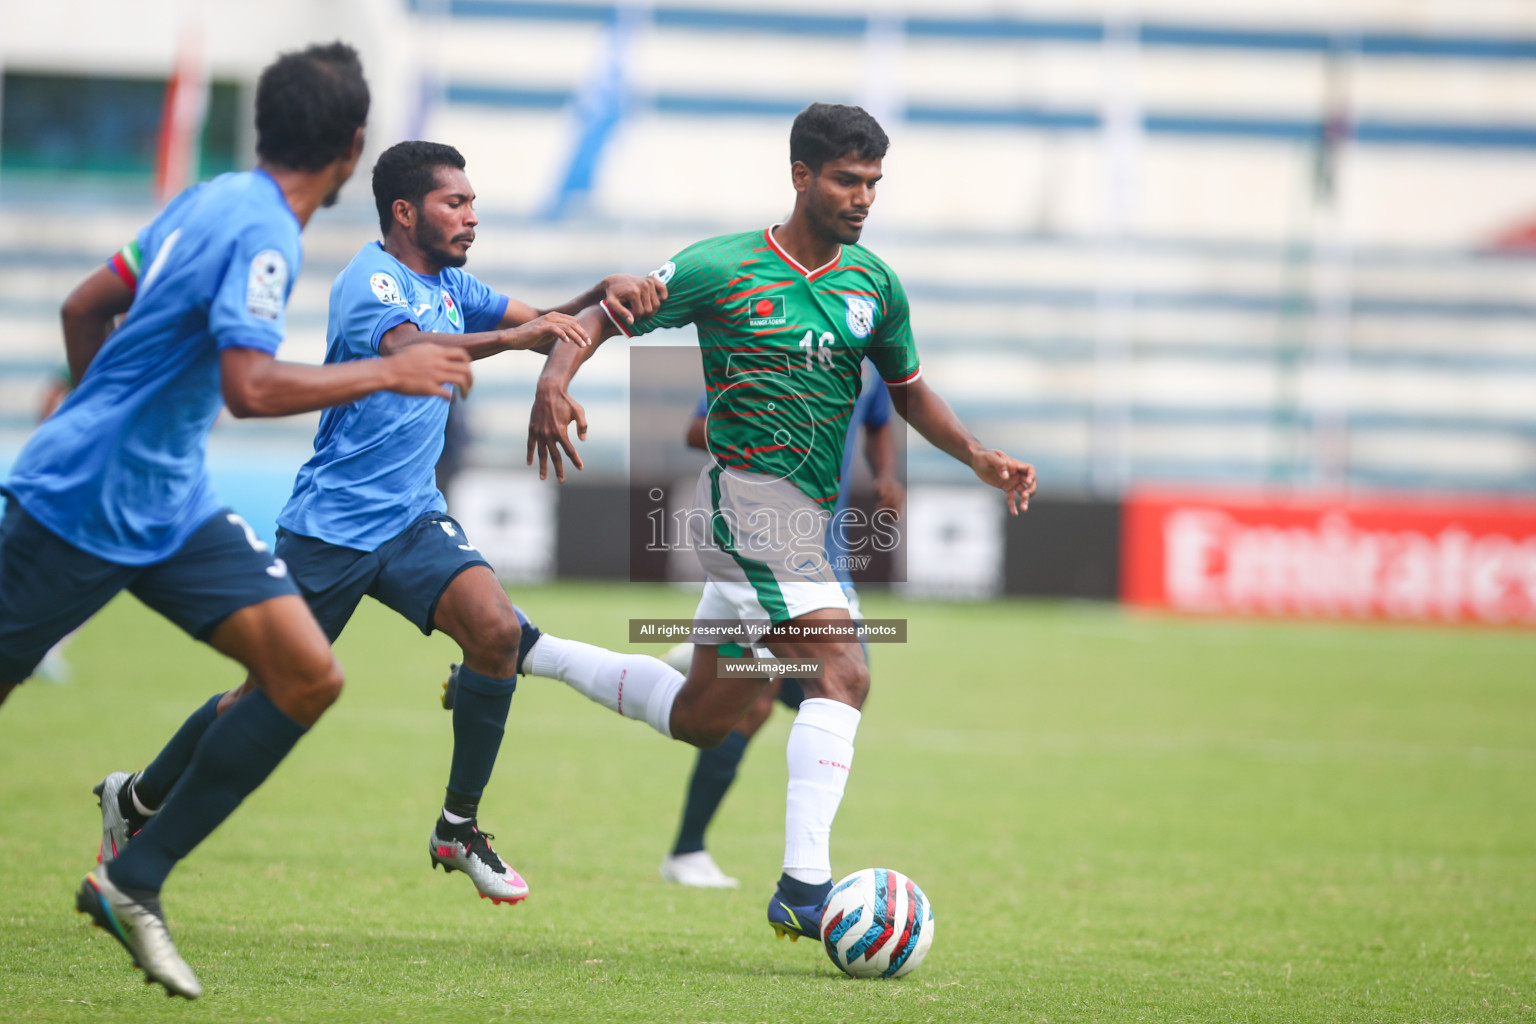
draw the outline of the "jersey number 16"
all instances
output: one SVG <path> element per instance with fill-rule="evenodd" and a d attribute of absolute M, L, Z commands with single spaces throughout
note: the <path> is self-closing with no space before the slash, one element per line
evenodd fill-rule
<path fill-rule="evenodd" d="M 830 332 L 823 332 L 820 337 L 815 339 L 816 344 L 814 354 L 823 369 L 830 369 L 832 365 L 832 357 L 831 346 L 835 341 L 835 336 Z M 808 330 L 799 342 L 799 347 L 805 350 L 805 369 L 810 370 L 814 369 L 813 360 L 813 331 Z"/>

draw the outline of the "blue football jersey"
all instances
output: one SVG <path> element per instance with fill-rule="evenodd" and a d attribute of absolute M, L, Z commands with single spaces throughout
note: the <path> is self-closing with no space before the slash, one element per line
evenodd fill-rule
<path fill-rule="evenodd" d="M 242 346 L 274 354 L 283 338 L 285 309 L 300 263 L 300 225 L 274 178 L 259 170 L 225 175 L 182 192 L 124 250 L 136 264 L 124 279 L 137 290 L 124 321 L 108 338 L 73 393 L 33 434 L 17 459 L 3 490 L 49 531 L 95 556 L 124 565 L 148 565 L 171 556 L 221 504 L 212 491 L 205 463 L 206 436 L 222 408 L 219 351 Z M 122 275 L 121 257 L 114 257 L 114 268 Z"/>
<path fill-rule="evenodd" d="M 353 549 L 370 551 L 396 536 L 423 513 L 446 511 L 446 502 L 436 486 L 434 468 L 442 448 L 449 405 L 444 399 L 378 392 L 352 403 L 323 412 L 311 459 L 300 469 L 292 496 L 278 518 L 279 525 L 292 532 Z M 419 275 L 394 258 L 377 241 L 363 248 L 336 279 L 330 297 L 326 363 L 378 357 L 381 338 L 390 329 L 409 320 L 425 333 L 473 333 L 495 329 L 505 312 L 509 300 L 459 268 L 445 268 L 439 276 Z"/>

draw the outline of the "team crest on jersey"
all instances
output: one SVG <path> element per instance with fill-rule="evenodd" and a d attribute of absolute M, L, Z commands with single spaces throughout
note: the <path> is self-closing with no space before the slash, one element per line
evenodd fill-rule
<path fill-rule="evenodd" d="M 448 318 L 451 323 L 456 327 L 462 326 L 462 319 L 459 309 L 451 295 L 445 289 L 442 293 Z"/>
<path fill-rule="evenodd" d="M 847 325 L 854 337 L 863 339 L 868 336 L 874 325 L 876 307 L 874 302 L 867 298 L 849 295 L 845 296 L 847 309 L 846 314 Z"/>
<path fill-rule="evenodd" d="M 389 305 L 404 305 L 405 301 L 395 280 L 387 273 L 380 272 L 373 274 L 370 278 L 370 287 L 380 302 Z"/>
<path fill-rule="evenodd" d="M 786 323 L 785 300 L 783 295 L 760 296 L 748 301 L 748 326 L 754 328 L 782 325 Z"/>
<path fill-rule="evenodd" d="M 676 267 L 674 262 L 669 260 L 664 263 L 649 275 L 663 284 L 669 283 L 676 271 Z"/>
<path fill-rule="evenodd" d="M 261 320 L 276 321 L 282 314 L 289 271 L 285 256 L 277 250 L 264 250 L 256 255 L 251 264 L 248 277 L 247 298 L 247 311 L 251 316 Z"/>

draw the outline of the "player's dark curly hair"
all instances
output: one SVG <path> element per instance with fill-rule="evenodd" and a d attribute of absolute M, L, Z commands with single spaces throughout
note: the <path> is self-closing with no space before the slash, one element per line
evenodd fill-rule
<path fill-rule="evenodd" d="M 835 104 L 814 103 L 797 115 L 790 132 L 790 162 L 803 162 L 816 174 L 826 162 L 851 155 L 868 160 L 883 159 L 889 145 L 888 136 L 873 117 L 860 107 Z"/>
<path fill-rule="evenodd" d="M 392 146 L 379 156 L 372 173 L 372 186 L 382 234 L 387 235 L 394 220 L 392 205 L 398 199 L 406 200 L 419 210 L 427 193 L 438 187 L 436 172 L 438 167 L 448 166 L 463 170 L 466 165 L 464 157 L 453 146 L 425 141 L 405 141 Z"/>
<path fill-rule="evenodd" d="M 261 160 L 295 170 L 315 171 L 347 155 L 357 130 L 366 123 L 371 97 L 357 52 L 340 41 L 329 44 L 317 44 L 300 51 L 282 54 L 259 75 L 256 97 L 257 152 Z"/>

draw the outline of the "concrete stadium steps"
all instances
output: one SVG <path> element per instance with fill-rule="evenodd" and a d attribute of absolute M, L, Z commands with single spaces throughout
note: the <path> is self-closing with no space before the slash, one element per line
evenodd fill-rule
<path fill-rule="evenodd" d="M 1140 4 L 1140 46 L 1121 64 L 1105 45 L 1106 26 L 1075 8 L 1037 10 L 1037 5 L 893 4 L 872 11 L 799 9 L 717 0 L 704 5 L 654 5 L 626 43 L 624 113 L 590 197 L 593 209 L 611 217 L 639 207 L 668 219 L 772 216 L 784 169 L 784 125 L 812 99 L 867 103 L 881 114 L 893 138 L 881 218 L 895 228 L 983 228 L 999 224 L 1078 237 L 1100 230 L 1111 177 L 1130 193 L 1129 229 L 1140 236 L 1249 237 L 1280 244 L 1304 227 L 1315 184 L 1315 148 L 1325 120 L 1345 116 L 1359 137 L 1339 154 L 1335 174 L 1358 236 L 1396 245 L 1467 245 L 1489 237 L 1536 208 L 1536 41 L 1509 34 L 1477 36 L 1476 20 L 1441 23 L 1420 5 L 1389 0 L 1345 26 L 1327 9 L 1223 8 L 1220 21 L 1177 4 Z M 423 35 L 444 44 L 422 50 L 445 100 L 429 120 L 429 133 L 464 147 L 485 191 L 528 211 L 542 207 L 557 186 L 579 127 L 574 107 L 609 66 L 616 5 L 426 0 L 411 5 Z M 1120 171 L 1108 168 L 1101 122 L 1117 102 L 1143 126 Z M 467 35 L 486 44 L 469 50 L 447 43 Z M 1506 8 L 1504 26 L 1530 21 Z M 1456 202 L 1422 202 L 1454 189 Z"/>
<path fill-rule="evenodd" d="M 1311 448 L 1313 419 L 1331 390 L 1346 414 L 1352 479 L 1387 484 L 1425 480 L 1466 488 L 1509 490 L 1536 486 L 1536 353 L 1528 338 L 1536 305 L 1536 261 L 1417 250 L 1367 250 L 1355 255 L 1348 276 L 1354 287 L 1347 368 L 1330 367 L 1315 356 L 1307 293 L 1313 274 L 1299 253 L 1271 246 L 1141 240 L 1118 251 L 1086 239 L 975 232 L 943 233 L 880 228 L 868 241 L 904 275 L 927 376 L 983 439 L 1035 459 L 1060 487 L 1087 488 L 1097 429 L 1121 422 L 1131 478 L 1254 481 L 1292 477 Z M 38 393 L 61 359 L 56 308 L 70 287 L 135 230 L 149 210 L 102 212 L 81 236 L 54 241 L 45 212 L 0 208 L 0 401 L 0 448 L 14 450 L 30 426 Z M 488 205 L 469 267 L 493 286 L 539 305 L 560 302 L 614 268 L 642 273 L 696 238 L 752 223 L 580 221 L 552 226 Z M 290 310 L 285 359 L 321 360 L 330 279 L 376 227 L 371 211 L 354 196 L 342 208 L 319 215 L 305 236 L 306 262 Z M 478 463 L 521 464 L 537 357 L 513 354 L 479 364 L 470 412 Z M 574 392 L 588 411 L 592 438 L 582 450 L 594 475 L 622 475 L 628 463 L 628 343 L 617 338 L 583 370 Z M 1128 360 L 1105 387 L 1099 366 L 1100 289 L 1106 266 L 1122 271 L 1133 290 L 1121 345 Z M 303 460 L 314 420 L 297 418 L 267 424 L 223 422 L 215 433 L 275 446 Z M 915 440 L 908 455 L 918 478 L 961 479 L 964 470 Z M 693 344 L 691 330 L 654 336 L 643 343 Z"/>

